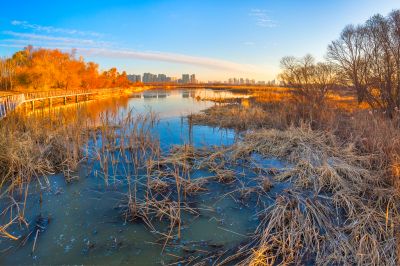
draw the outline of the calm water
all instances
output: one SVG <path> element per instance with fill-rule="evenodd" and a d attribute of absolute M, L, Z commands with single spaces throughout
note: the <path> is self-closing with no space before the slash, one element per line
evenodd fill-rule
<path fill-rule="evenodd" d="M 203 209 L 200 216 L 183 216 L 182 239 L 175 239 L 162 251 L 163 241 L 158 241 L 160 237 L 154 234 L 142 223 L 130 223 L 125 221 L 117 207 L 123 198 L 127 186 L 122 182 L 112 182 L 106 187 L 104 180 L 82 165 L 78 173 L 79 179 L 67 185 L 62 175 L 50 176 L 50 186 L 40 189 L 37 183 L 31 185 L 26 215 L 27 219 L 30 223 L 30 231 L 14 225 L 8 232 L 27 240 L 25 242 L 0 239 L 0 265 L 51 264 L 132 265 L 151 265 L 174 262 L 177 258 L 191 255 L 196 256 L 220 246 L 224 249 L 232 248 L 245 241 L 254 230 L 257 224 L 255 203 L 250 201 L 247 207 L 237 202 L 231 197 L 223 195 L 232 191 L 232 186 L 212 183 L 207 186 L 208 192 L 191 198 L 198 208 Z M 190 130 L 183 116 L 200 111 L 214 105 L 214 103 L 196 100 L 197 96 L 204 97 L 232 97 L 232 93 L 225 91 L 216 92 L 209 90 L 179 90 L 174 91 L 150 91 L 133 95 L 129 99 L 113 100 L 113 104 L 104 105 L 101 110 L 108 110 L 123 116 L 130 110 L 139 113 L 144 113 L 150 110 L 157 112 L 161 119 L 156 128 L 156 132 L 163 150 L 167 151 L 171 145 L 189 143 L 199 147 L 203 145 L 231 145 L 235 140 L 235 132 L 228 130 L 221 130 L 203 126 L 195 126 Z M 255 158 L 258 163 L 276 167 L 283 167 L 278 161 Z M 192 172 L 193 178 L 211 176 L 210 172 L 203 171 Z M 29 234 L 37 226 L 41 229 L 33 252 L 35 233 Z M 242 181 L 251 183 L 251 174 Z M 246 169 L 235 169 L 244 174 Z M 163 229 L 164 223 L 156 224 Z"/>

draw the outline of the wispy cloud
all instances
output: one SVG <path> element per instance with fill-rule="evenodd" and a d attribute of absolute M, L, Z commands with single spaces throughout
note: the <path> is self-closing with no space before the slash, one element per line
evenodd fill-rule
<path fill-rule="evenodd" d="M 248 72 L 261 71 L 257 67 L 252 65 L 246 64 L 242 64 L 226 60 L 212 58 L 206 57 L 201 57 L 181 54 L 152 51 L 119 50 L 107 49 L 84 49 L 86 48 L 79 49 L 78 47 L 77 51 L 83 54 L 93 56 L 102 56 L 115 58 L 136 59 L 158 61 L 177 63 L 201 66 L 210 68 L 233 71 L 240 72 Z"/>
<path fill-rule="evenodd" d="M 267 28 L 273 28 L 277 26 L 277 22 L 272 19 L 271 19 L 266 10 L 258 9 L 251 9 L 249 15 L 251 17 L 255 20 L 257 26 Z"/>
<path fill-rule="evenodd" d="M 30 32 L 3 31 L 1 34 L 10 37 L 8 38 L 0 39 L 0 46 L 7 47 L 22 48 L 30 44 L 38 47 L 54 49 L 59 49 L 65 51 L 69 51 L 74 48 L 80 54 L 86 56 L 96 56 L 110 58 L 121 58 L 129 60 L 135 59 L 165 62 L 183 64 L 203 67 L 213 69 L 246 73 L 263 72 L 262 70 L 253 65 L 247 64 L 243 64 L 227 60 L 219 59 L 215 58 L 157 51 L 142 51 L 130 49 L 121 49 L 114 43 L 100 40 L 103 38 L 91 38 L 79 31 L 62 29 L 51 27 L 45 27 L 34 24 L 30 24 L 23 21 L 13 21 L 13 25 L 20 25 L 27 29 L 31 29 Z M 249 41 L 246 45 L 253 45 Z M 80 39 L 78 35 L 82 35 Z M 36 32 L 43 32 L 40 34 Z"/>
<path fill-rule="evenodd" d="M 67 51 L 74 49 L 80 54 L 86 56 L 96 56 L 116 59 L 119 58 L 130 60 L 134 59 L 165 62 L 176 63 L 197 66 L 213 69 L 246 73 L 253 73 L 255 72 L 260 73 L 264 71 L 255 66 L 250 64 L 242 64 L 231 61 L 206 57 L 193 56 L 189 55 L 154 51 L 121 50 L 117 49 L 96 48 L 94 47 L 91 48 L 85 47 L 70 46 L 63 42 L 60 43 L 50 43 L 46 45 L 39 45 L 43 48 L 56 49 Z M 4 47 L 21 48 L 25 47 L 28 43 L 23 40 L 11 40 L 4 40 L 4 42 L 0 42 L 0 46 Z"/>
<path fill-rule="evenodd" d="M 113 45 L 113 43 L 99 40 L 86 39 L 80 38 L 61 37 L 55 36 L 46 35 L 31 33 L 25 33 L 10 31 L 3 31 L 2 34 L 7 35 L 14 37 L 19 39 L 14 39 L 2 40 L 4 41 L 13 42 L 11 41 L 20 42 L 25 42 L 31 44 L 39 44 L 54 45 L 55 43 L 72 46 L 80 46 L 85 45 L 83 46 L 98 47 L 109 47 Z"/>
<path fill-rule="evenodd" d="M 56 33 L 74 35 L 86 36 L 99 37 L 103 36 L 103 34 L 91 31 L 82 31 L 74 29 L 61 28 L 50 26 L 46 26 L 35 24 L 30 23 L 26 21 L 14 20 L 10 22 L 12 23 L 11 24 L 15 26 L 18 26 L 24 29 L 30 29 L 36 31 L 44 32 L 49 33 Z"/>

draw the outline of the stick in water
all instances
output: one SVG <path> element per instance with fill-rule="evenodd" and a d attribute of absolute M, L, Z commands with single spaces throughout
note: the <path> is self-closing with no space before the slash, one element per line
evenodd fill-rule
<path fill-rule="evenodd" d="M 34 253 L 37 239 L 39 231 L 39 229 L 37 229 L 34 241 L 32 249 L 32 253 Z"/>

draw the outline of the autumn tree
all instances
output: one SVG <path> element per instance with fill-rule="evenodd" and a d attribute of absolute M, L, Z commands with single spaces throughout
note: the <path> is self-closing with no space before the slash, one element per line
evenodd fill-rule
<path fill-rule="evenodd" d="M 124 71 L 120 74 L 118 74 L 116 79 L 115 86 L 122 88 L 126 88 L 130 86 L 131 82 L 129 80 L 125 71 Z"/>
<path fill-rule="evenodd" d="M 0 59 L 0 89 L 5 90 L 12 90 L 14 86 L 15 73 L 16 67 L 13 61 L 14 60 L 3 58 L 5 59 Z"/>
<path fill-rule="evenodd" d="M 90 62 L 86 64 L 85 69 L 85 70 L 82 75 L 82 87 L 86 89 L 93 89 L 98 88 L 100 84 L 98 66 L 99 68 L 98 64 L 92 63 L 94 62 Z"/>
<path fill-rule="evenodd" d="M 98 88 L 129 87 L 131 84 L 127 77 L 126 72 L 119 73 L 115 67 L 99 75 L 99 66 L 93 62 L 85 63 L 82 57 L 76 60 L 76 50 L 72 50 L 71 53 L 66 53 L 56 49 L 35 49 L 31 46 L 27 46 L 24 50 L 16 52 L 11 58 L 5 58 L 0 60 L 0 89 L 7 90 L 11 89 L 15 86 L 40 90 L 55 89 L 63 89 L 67 90 L 77 88 L 94 89 Z"/>

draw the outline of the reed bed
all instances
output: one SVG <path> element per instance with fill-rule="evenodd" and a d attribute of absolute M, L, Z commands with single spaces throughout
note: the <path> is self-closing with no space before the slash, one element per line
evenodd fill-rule
<path fill-rule="evenodd" d="M 14 239 L 7 230 L 12 223 L 26 224 L 24 217 L 24 208 L 29 182 L 36 178 L 45 187 L 48 174 L 63 172 L 67 180 L 72 180 L 75 172 L 83 160 L 93 167 L 94 175 L 103 179 L 106 186 L 114 186 L 120 190 L 122 196 L 118 206 L 122 219 L 134 223 L 143 223 L 157 237 L 163 252 L 172 241 L 181 239 L 182 230 L 189 217 L 196 217 L 215 212 L 212 206 L 198 205 L 198 197 L 210 192 L 213 186 L 223 187 L 224 191 L 216 201 L 231 197 L 240 207 L 252 209 L 259 224 L 252 235 L 244 238 L 244 242 L 232 249 L 226 251 L 216 245 L 211 251 L 190 253 L 187 257 L 180 257 L 175 263 L 206 264 L 211 258 L 214 264 L 270 265 L 285 264 L 324 264 L 397 265 L 398 261 L 400 216 L 398 187 L 400 150 L 392 144 L 400 141 L 396 121 L 384 121 L 367 111 L 351 112 L 329 109 L 319 112 L 283 102 L 261 103 L 253 98 L 250 105 L 224 104 L 188 117 L 190 124 L 205 124 L 217 127 L 236 129 L 239 137 L 233 145 L 196 148 L 189 144 L 173 146 L 167 151 L 162 151 L 155 129 L 160 119 L 152 112 L 143 115 L 130 112 L 124 117 L 106 112 L 90 122 L 81 112 L 74 118 L 60 113 L 54 120 L 41 117 L 9 117 L 0 123 L 0 149 L 5 151 L 0 157 L 0 175 L 2 179 L 3 195 L 11 196 L 10 205 L 2 213 L 10 219 L 0 229 L 0 236 Z M 255 162 L 255 154 L 263 159 L 275 158 L 288 163 L 284 169 L 278 169 Z M 204 171 L 209 175 L 194 178 L 195 171 Z"/>
<path fill-rule="evenodd" d="M 67 181 L 74 179 L 74 174 L 80 162 L 85 159 L 85 144 L 89 138 L 86 129 L 88 125 L 81 115 L 73 115 L 62 112 L 57 112 L 51 116 L 39 114 L 27 116 L 17 113 L 2 120 L 0 127 L 0 176 L 1 200 L 8 198 L 10 203 L 2 212 L 3 217 L 9 217 L 8 222 L 0 227 L 2 237 L 14 239 L 16 238 L 7 233 L 6 228 L 15 223 L 19 223 L 23 226 L 28 224 L 24 216 L 30 181 L 36 180 L 41 187 L 47 187 L 49 184 L 48 176 L 57 173 L 63 173 Z M 76 113 L 82 113 L 84 110 L 77 110 Z"/>
<path fill-rule="evenodd" d="M 231 128 L 240 130 L 263 127 L 266 122 L 266 112 L 261 108 L 256 107 L 252 108 L 247 108 L 243 106 L 236 104 L 230 104 L 228 105 L 224 104 L 222 105 L 216 106 L 205 110 L 204 112 L 197 114 L 193 114 L 189 116 L 189 123 L 194 124 L 205 124 L 216 127 L 225 128 Z"/>
<path fill-rule="evenodd" d="M 321 264 L 398 265 L 399 236 L 398 229 L 400 219 L 399 213 L 398 166 L 399 151 L 396 144 L 400 139 L 397 119 L 386 120 L 378 113 L 374 113 L 364 110 L 346 110 L 332 102 L 326 103 L 326 110 L 313 110 L 303 106 L 297 106 L 294 101 L 268 102 L 255 100 L 250 107 L 235 105 L 216 106 L 200 114 L 189 117 L 190 123 L 232 128 L 241 132 L 241 138 L 227 152 L 231 161 L 244 160 L 251 161 L 251 154 L 259 154 L 267 158 L 278 158 L 289 163 L 289 167 L 277 170 L 258 167 L 257 172 L 268 173 L 273 182 L 259 183 L 262 190 L 267 193 L 276 182 L 290 184 L 288 188 L 272 199 L 274 204 L 268 204 L 259 211 L 260 223 L 251 242 L 235 251 L 236 255 L 220 261 L 223 265 L 238 262 L 238 257 L 243 257 L 240 263 L 254 265 L 299 264 Z M 244 197 L 255 190 L 252 187 L 241 190 Z"/>
<path fill-rule="evenodd" d="M 274 130 L 262 130 L 245 134 L 243 141 L 237 144 L 237 153 L 242 154 L 251 151 L 267 156 L 285 159 L 293 165 L 272 177 L 279 182 L 290 182 L 291 188 L 275 198 L 275 203 L 259 213 L 263 218 L 255 234 L 256 252 L 243 262 L 248 263 L 259 260 L 259 256 L 271 257 L 273 252 L 273 259 L 281 263 L 352 264 L 395 265 L 397 261 L 395 250 L 397 233 L 394 231 L 399 222 L 398 204 L 399 198 L 392 186 L 386 182 L 379 172 L 370 169 L 369 165 L 372 155 L 358 155 L 353 147 L 340 145 L 332 134 L 311 130 L 309 126 L 292 127 L 284 131 Z M 260 254 L 260 250 L 264 250 L 265 254 Z"/>
<path fill-rule="evenodd" d="M 156 156 L 159 152 L 159 144 L 156 139 L 152 137 L 151 131 L 158 119 L 156 115 L 151 112 L 142 115 L 138 114 L 133 115 L 132 109 L 123 119 L 118 113 L 103 112 L 94 117 L 87 107 L 83 105 L 70 109 L 51 110 L 28 115 L 16 113 L 0 122 L 0 164 L 1 198 L 3 203 L 8 199 L 9 205 L 5 207 L 1 214 L 5 224 L 0 227 L 0 236 L 17 240 L 17 238 L 6 231 L 12 224 L 29 225 L 24 215 L 31 182 L 36 180 L 40 190 L 49 187 L 49 175 L 62 173 L 68 183 L 77 178 L 77 170 L 83 161 L 88 167 L 95 168 L 95 174 L 104 178 L 106 184 L 117 180 L 118 174 L 131 183 L 130 177 L 136 176 L 141 167 L 146 168 L 145 163 L 152 156 Z M 109 177 L 113 177 L 113 181 L 109 181 Z M 96 163 L 100 167 L 93 167 Z M 136 181 L 132 184 L 136 186 Z"/>

